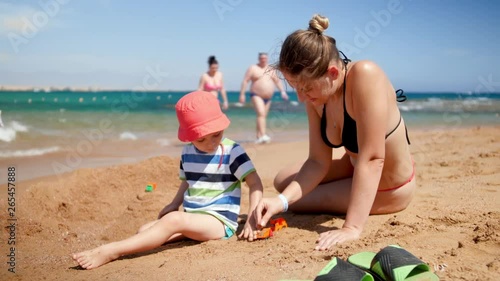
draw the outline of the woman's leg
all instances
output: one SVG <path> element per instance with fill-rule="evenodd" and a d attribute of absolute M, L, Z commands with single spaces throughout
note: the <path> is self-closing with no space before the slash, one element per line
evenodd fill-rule
<path fill-rule="evenodd" d="M 298 212 L 325 212 L 344 213 L 347 209 L 348 200 L 351 187 L 353 171 L 353 167 L 350 161 L 350 157 L 346 154 L 344 149 L 335 149 L 333 154 L 334 158 L 331 163 L 328 173 L 319 185 L 308 194 L 296 202 L 289 206 L 290 210 Z M 277 191 L 281 192 L 291 183 L 302 166 L 304 162 L 300 162 L 288 168 L 282 169 L 275 178 L 274 185 Z"/>
<path fill-rule="evenodd" d="M 327 174 L 319 186 L 318 186 L 302 198 L 289 206 L 290 210 L 298 212 L 321 212 L 345 214 L 347 211 L 352 183 L 352 179 L 354 168 L 351 163 L 348 155 L 336 149 L 334 155 L 341 157 L 332 159 L 331 165 Z M 378 192 L 371 210 L 370 214 L 383 214 L 399 212 L 407 207 L 411 200 L 415 187 L 415 178 L 405 185 L 395 190 L 384 192 Z M 304 162 L 300 162 L 293 166 L 281 170 L 274 179 L 274 186 L 278 192 L 282 192 L 290 183 L 295 177 L 302 166 Z"/>
<path fill-rule="evenodd" d="M 353 169 L 352 165 L 350 161 L 350 157 L 346 154 L 343 148 L 334 149 L 333 158 L 327 174 L 321 183 L 324 183 L 343 179 L 352 178 L 353 173 Z M 301 168 L 305 161 L 299 162 L 292 166 L 286 167 L 279 171 L 274 180 L 274 184 L 275 188 L 278 192 L 282 192 L 292 181 Z"/>
<path fill-rule="evenodd" d="M 211 215 L 187 213 L 178 211 L 169 213 L 145 230 L 123 240 L 106 244 L 90 250 L 78 253 L 73 255 L 73 259 L 77 261 L 83 268 L 90 269 L 95 268 L 114 260 L 123 255 L 147 251 L 156 248 L 169 241 L 173 236 L 177 238 L 179 233 L 186 237 L 199 241 L 205 241 L 219 239 L 225 236 L 225 231 L 223 223 Z"/>
<path fill-rule="evenodd" d="M 376 198 L 371 210 L 370 214 L 384 214 L 395 213 L 404 210 L 410 203 L 413 197 L 414 192 L 416 189 L 416 181 L 415 176 L 411 181 L 400 187 L 394 190 L 386 191 L 381 191 L 377 192 Z"/>

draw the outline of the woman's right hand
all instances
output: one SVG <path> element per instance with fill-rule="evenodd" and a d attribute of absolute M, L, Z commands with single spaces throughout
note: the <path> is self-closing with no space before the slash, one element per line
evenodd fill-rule
<path fill-rule="evenodd" d="M 273 215 L 277 214 L 283 211 L 284 207 L 282 202 L 277 196 L 272 198 L 262 198 L 259 202 L 254 211 L 254 215 L 256 219 L 258 229 L 264 228 Z"/>

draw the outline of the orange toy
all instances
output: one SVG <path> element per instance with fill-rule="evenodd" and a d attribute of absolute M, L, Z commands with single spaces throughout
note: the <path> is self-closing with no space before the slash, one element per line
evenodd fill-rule
<path fill-rule="evenodd" d="M 274 234 L 271 228 L 269 226 L 268 228 L 264 228 L 260 230 L 257 236 L 257 239 L 266 239 L 274 236 Z"/>
<path fill-rule="evenodd" d="M 287 222 L 282 218 L 279 218 L 275 219 L 271 219 L 270 222 L 271 227 L 264 228 L 260 230 L 258 236 L 257 234 L 257 239 L 266 239 L 274 236 L 274 232 L 277 231 L 281 230 L 283 228 L 288 227 Z"/>
<path fill-rule="evenodd" d="M 270 220 L 271 227 L 273 231 L 277 231 L 280 230 L 285 227 L 288 227 L 287 222 L 282 218 L 276 218 L 278 219 L 274 219 Z"/>

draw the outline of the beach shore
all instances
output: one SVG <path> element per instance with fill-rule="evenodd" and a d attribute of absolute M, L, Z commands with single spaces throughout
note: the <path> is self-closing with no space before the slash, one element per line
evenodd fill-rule
<path fill-rule="evenodd" d="M 273 238 L 253 242 L 239 241 L 235 236 L 227 240 L 203 242 L 183 241 L 166 245 L 150 252 L 123 257 L 94 270 L 81 270 L 71 258 L 70 254 L 130 236 L 143 224 L 156 218 L 157 214 L 174 196 L 178 187 L 178 157 L 172 155 L 149 158 L 140 162 L 101 167 L 83 168 L 58 176 L 43 177 L 16 182 L 15 194 L 8 194 L 6 185 L 2 185 L 0 197 L 0 218 L 4 226 L 16 226 L 4 228 L 0 245 L 0 280 L 249 280 L 312 279 L 335 256 L 345 259 L 352 254 L 364 251 L 376 251 L 390 244 L 398 244 L 429 264 L 443 280 L 498 280 L 500 269 L 500 126 L 439 130 L 410 130 L 411 147 L 416 163 L 418 188 L 411 204 L 406 210 L 396 214 L 371 216 L 360 239 L 340 245 L 332 250 L 323 252 L 313 250 L 318 234 L 332 228 L 343 226 L 343 217 L 330 214 L 282 214 L 290 226 L 278 232 Z M 268 145 L 256 146 L 249 143 L 243 144 L 252 159 L 265 185 L 264 196 L 276 196 L 271 180 L 281 167 L 302 160 L 307 156 L 308 144 L 304 138 L 298 141 L 275 142 Z M 248 188 L 243 187 L 241 221 L 245 220 L 248 208 Z M 8 200 L 15 195 L 15 220 L 9 220 Z M 149 181 L 157 183 L 158 188 L 153 192 L 144 192 Z M 16 170 L 19 174 L 27 172 L 27 163 L 17 165 Z M 2 163 L 0 177 L 7 177 L 7 163 Z"/>

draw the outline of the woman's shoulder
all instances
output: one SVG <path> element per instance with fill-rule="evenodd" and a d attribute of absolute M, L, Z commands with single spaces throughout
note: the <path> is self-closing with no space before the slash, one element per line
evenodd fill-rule
<path fill-rule="evenodd" d="M 357 61 L 352 64 L 348 74 L 347 84 L 348 92 L 355 93 L 357 94 L 353 95 L 359 97 L 366 96 L 371 98 L 375 98 L 377 96 L 372 94 L 376 86 L 379 90 L 387 85 L 387 83 L 381 83 L 381 81 L 388 81 L 386 76 L 384 72 L 375 62 L 368 60 L 360 60 L 362 61 Z M 377 91 L 375 92 L 385 92 L 383 91 Z"/>
<path fill-rule="evenodd" d="M 384 71 L 374 62 L 369 60 L 361 60 L 353 63 L 350 67 L 348 74 L 348 82 L 358 84 L 355 82 L 364 81 L 369 81 L 373 79 L 377 80 L 385 77 Z"/>
<path fill-rule="evenodd" d="M 374 61 L 368 60 L 362 60 L 354 62 L 353 62 L 350 67 L 350 71 L 352 71 L 358 73 L 372 73 L 376 72 L 381 71 L 381 69 Z"/>

